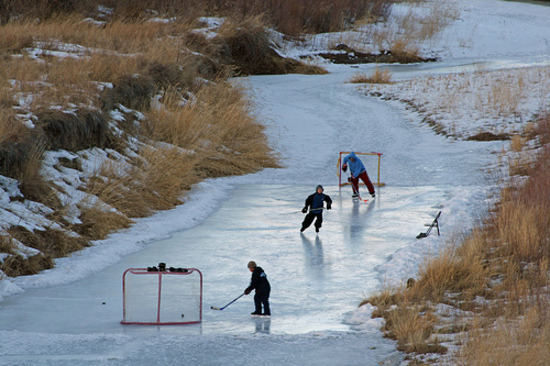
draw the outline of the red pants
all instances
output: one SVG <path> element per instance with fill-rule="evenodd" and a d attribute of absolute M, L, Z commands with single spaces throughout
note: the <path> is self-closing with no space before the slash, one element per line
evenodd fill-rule
<path fill-rule="evenodd" d="M 352 189 L 353 187 L 353 192 L 359 194 L 359 189 L 358 184 L 360 179 L 364 182 L 370 194 L 376 193 L 373 185 L 368 176 L 366 171 L 364 171 L 357 177 L 353 177 L 351 181 Z"/>

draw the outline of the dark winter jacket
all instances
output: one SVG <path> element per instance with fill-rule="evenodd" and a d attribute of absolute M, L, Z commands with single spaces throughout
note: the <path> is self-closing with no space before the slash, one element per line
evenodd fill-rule
<path fill-rule="evenodd" d="M 320 194 L 316 192 L 307 197 L 304 208 L 306 210 L 310 207 L 310 212 L 316 212 L 321 213 L 322 211 L 323 206 L 323 202 L 327 202 L 327 209 L 331 209 L 332 200 L 329 196 L 323 193 Z"/>
<path fill-rule="evenodd" d="M 246 293 L 250 293 L 251 291 L 255 289 L 257 295 L 269 297 L 270 291 L 270 284 L 264 271 L 261 267 L 256 267 L 252 273 L 250 285 L 245 290 Z"/>

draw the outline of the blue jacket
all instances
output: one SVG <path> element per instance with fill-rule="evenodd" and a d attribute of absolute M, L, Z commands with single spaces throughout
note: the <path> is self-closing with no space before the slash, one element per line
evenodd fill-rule
<path fill-rule="evenodd" d="M 309 206 L 310 207 L 310 211 L 321 214 L 323 206 L 323 202 L 327 202 L 327 209 L 330 209 L 331 207 L 332 202 L 331 198 L 327 195 L 323 193 L 320 194 L 316 192 L 317 193 L 312 194 L 306 198 L 304 209 L 306 209 L 306 211 Z"/>
<path fill-rule="evenodd" d="M 366 169 L 362 162 L 356 155 L 354 152 L 352 152 L 344 158 L 343 163 L 343 164 L 347 164 L 353 177 L 357 177 L 362 173 L 366 171 Z M 354 161 L 353 162 L 349 159 L 354 157 Z"/>

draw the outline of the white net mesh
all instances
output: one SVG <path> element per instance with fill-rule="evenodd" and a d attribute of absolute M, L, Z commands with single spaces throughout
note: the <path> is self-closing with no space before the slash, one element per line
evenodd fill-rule
<path fill-rule="evenodd" d="M 145 269 L 128 269 L 123 276 L 123 323 L 160 324 L 180 324 L 200 322 L 202 314 L 202 277 L 199 270 L 194 269 L 187 269 L 188 272 L 182 271 L 176 271 L 156 272 Z"/>

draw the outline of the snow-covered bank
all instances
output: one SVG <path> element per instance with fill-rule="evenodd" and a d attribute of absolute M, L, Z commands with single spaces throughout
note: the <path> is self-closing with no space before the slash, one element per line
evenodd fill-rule
<path fill-rule="evenodd" d="M 373 86 L 375 91 L 383 90 L 387 95 L 403 100 L 415 100 L 427 111 L 418 117 L 413 113 L 412 120 L 417 124 L 427 113 L 451 131 L 461 131 L 462 136 L 468 132 L 487 129 L 501 131 L 512 125 L 511 133 L 516 132 L 537 113 L 543 109 L 549 92 L 542 81 L 547 73 L 548 54 L 550 53 L 546 20 L 550 14 L 550 8 L 518 2 L 489 0 L 479 1 L 450 2 L 460 17 L 448 25 L 440 35 L 421 47 L 421 54 L 428 55 L 433 53 L 443 61 L 437 64 L 389 66 L 395 80 L 407 80 L 388 86 Z M 216 210 L 233 184 L 221 179 L 214 182 L 204 182 L 189 196 L 187 205 L 190 210 L 182 206 L 167 212 L 160 212 L 152 217 L 138 220 L 133 228 L 114 234 L 108 239 L 96 242 L 95 246 L 56 261 L 56 269 L 45 271 L 32 279 L 24 278 L 9 281 L 24 287 L 48 286 L 77 280 L 119 261 L 125 255 L 142 249 L 147 243 L 167 237 L 173 232 L 190 228 L 198 224 Z M 479 73 L 460 77 L 462 71 L 485 71 L 484 63 L 490 70 L 527 67 L 526 90 L 521 107 L 515 114 L 513 123 L 498 116 L 480 116 L 475 96 L 455 102 L 459 83 L 478 83 L 475 91 L 477 95 L 489 94 L 491 86 L 489 81 L 479 82 Z M 314 166 L 320 169 L 331 168 L 331 163 L 323 163 L 333 158 L 334 152 L 324 148 L 311 156 L 309 152 L 327 144 L 337 136 L 353 128 L 349 126 L 339 126 L 335 115 L 332 131 L 315 132 L 316 124 L 302 125 L 292 138 L 300 134 L 309 135 L 312 145 L 302 144 L 294 149 L 289 149 L 288 136 L 283 136 L 285 129 L 276 119 L 269 128 L 270 142 L 282 152 L 283 162 L 287 167 L 283 172 L 271 169 L 243 179 L 248 182 L 270 180 L 281 181 L 291 177 L 298 183 L 316 181 L 302 173 L 292 171 L 292 162 L 308 155 L 308 165 L 315 164 L 313 159 L 318 159 L 320 164 Z M 296 56 L 306 54 L 312 49 L 317 51 L 334 43 L 330 34 L 311 37 L 310 45 L 302 48 L 286 44 L 287 54 Z M 369 72 L 373 65 L 354 67 L 323 64 L 334 74 L 340 73 Z M 308 102 L 308 90 L 298 88 L 296 101 L 300 104 Z M 16 189 L 7 181 L 2 184 L 2 194 L 16 196 Z M 455 107 L 442 110 L 441 103 L 434 102 L 442 98 L 453 101 Z M 19 291 L 11 285 L 3 284 L 0 296 Z M 283 111 L 272 111 L 268 109 L 261 112 L 269 118 Z M 289 83 L 300 83 L 311 76 L 297 76 Z M 351 144 L 344 141 L 337 149 L 351 149 Z M 442 73 L 451 74 L 439 80 L 431 77 Z M 374 146 L 369 146 L 370 150 L 390 151 L 380 149 L 374 140 Z M 71 267 L 73 277 L 65 275 L 66 267 Z M 408 175 L 401 181 L 414 179 L 416 175 Z M 364 133 L 381 133 L 370 129 Z M 86 263 L 95 258 L 87 270 Z M 26 217 L 32 217 L 34 213 L 30 210 Z M 286 110 L 290 114 L 301 112 Z M 405 9 L 394 13 L 406 13 Z M 261 98 L 270 98 L 269 93 Z M 513 76 L 521 71 L 513 71 Z M 446 93 L 453 94 L 447 98 Z M 283 115 L 278 118 L 289 118 Z"/>

